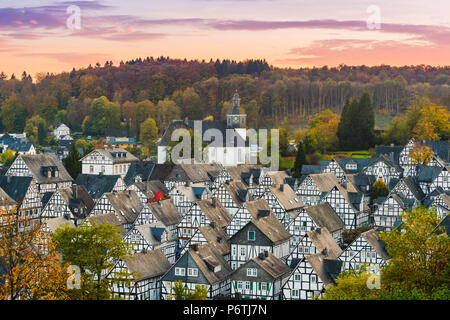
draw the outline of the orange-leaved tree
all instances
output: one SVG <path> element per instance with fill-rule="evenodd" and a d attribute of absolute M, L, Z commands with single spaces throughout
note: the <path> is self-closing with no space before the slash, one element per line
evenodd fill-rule
<path fill-rule="evenodd" d="M 54 245 L 49 233 L 45 231 L 43 223 L 37 220 L 33 220 L 16 211 L 16 206 L 3 203 L 0 208 L 0 300 L 26 300 L 30 299 L 53 300 L 62 300 L 69 299 L 67 283 L 68 275 L 66 266 L 62 266 Z"/>

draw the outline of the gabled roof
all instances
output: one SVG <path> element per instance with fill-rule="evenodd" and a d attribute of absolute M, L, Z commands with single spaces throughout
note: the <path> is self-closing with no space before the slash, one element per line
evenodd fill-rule
<path fill-rule="evenodd" d="M 290 273 L 291 269 L 285 263 L 270 252 L 268 252 L 267 256 L 263 255 L 260 257 L 258 256 L 253 258 L 252 260 L 265 271 L 275 280 L 281 278 L 286 275 Z"/>
<path fill-rule="evenodd" d="M 157 249 L 150 251 L 146 252 L 136 253 L 131 257 L 124 259 L 124 262 L 129 270 L 130 271 L 135 274 L 135 280 L 139 281 L 160 276 L 164 274 L 170 269 L 171 265 L 167 258 L 161 249 Z"/>
<path fill-rule="evenodd" d="M 299 198 L 294 191 L 290 186 L 286 184 L 282 184 L 283 188 L 283 190 L 280 189 L 281 185 L 274 186 L 270 186 L 269 189 L 285 209 L 285 210 L 289 212 L 289 211 L 299 209 L 303 207 L 304 205 L 302 201 Z"/>
<path fill-rule="evenodd" d="M 444 140 L 428 141 L 430 140 L 422 141 L 416 140 L 415 143 L 424 143 L 433 150 L 433 153 L 438 156 L 442 159 L 447 162 L 450 160 L 449 157 L 449 142 L 448 140 Z"/>
<path fill-rule="evenodd" d="M 344 228 L 344 224 L 342 221 L 328 202 L 324 202 L 313 206 L 305 207 L 304 209 L 314 222 L 315 224 L 321 228 L 325 228 L 331 232 L 335 232 Z"/>
<path fill-rule="evenodd" d="M 35 179 L 40 183 L 53 183 L 73 181 L 72 178 L 56 155 L 54 154 L 39 154 L 35 155 L 19 155 L 25 163 Z M 53 168 L 58 170 L 58 176 L 52 177 L 44 176 L 43 172 L 43 168 Z"/>
<path fill-rule="evenodd" d="M 341 270 L 343 262 L 339 260 L 330 259 L 326 259 L 322 253 L 316 253 L 318 254 L 310 255 L 306 256 L 306 259 L 319 277 L 322 281 L 325 289 L 326 289 L 330 286 L 335 284 L 335 281 Z"/>
<path fill-rule="evenodd" d="M 391 161 L 396 164 L 399 164 L 399 156 L 403 149 L 403 147 L 388 146 L 377 146 L 376 149 L 376 158 L 380 157 L 382 155 L 386 155 L 390 160 Z"/>
<path fill-rule="evenodd" d="M 443 219 L 442 219 L 440 223 L 437 226 L 435 230 L 435 234 L 439 235 L 443 233 L 444 232 L 448 235 L 446 236 L 450 235 L 450 215 L 448 215 Z M 440 229 L 442 228 L 443 230 Z"/>
<path fill-rule="evenodd" d="M 148 243 L 153 245 L 157 245 L 161 244 L 161 237 L 164 232 L 166 232 L 168 240 L 172 238 L 172 234 L 171 233 L 160 221 L 154 223 L 148 224 L 138 225 L 134 226 L 134 230 L 135 228 L 144 238 Z"/>
<path fill-rule="evenodd" d="M 272 179 L 273 183 L 273 185 L 277 185 L 284 184 L 285 182 L 285 178 L 289 178 L 290 177 L 287 173 L 286 171 L 270 171 L 272 172 L 268 172 L 268 176 Z"/>
<path fill-rule="evenodd" d="M 415 179 L 412 177 L 408 176 L 401 179 L 400 181 L 404 181 L 403 182 L 406 186 L 412 193 L 417 200 L 421 201 L 425 196 L 424 192 L 422 190 L 418 184 L 417 184 Z"/>
<path fill-rule="evenodd" d="M 135 191 L 129 190 L 131 191 L 124 191 L 115 193 L 107 193 L 105 194 L 109 201 L 115 212 L 122 224 L 127 224 L 134 223 L 136 219 L 143 209 L 143 205 L 139 197 Z"/>
<path fill-rule="evenodd" d="M 248 188 L 243 182 L 239 180 L 237 181 L 233 180 L 233 181 L 226 182 L 222 184 L 228 192 L 233 200 L 238 206 L 242 206 L 246 201 L 241 197 L 244 195 L 248 192 Z"/>
<path fill-rule="evenodd" d="M 199 228 L 199 230 L 207 241 L 208 244 L 212 247 L 218 252 L 223 255 L 226 255 L 230 253 L 230 244 L 228 240 L 227 234 L 223 230 L 223 229 L 217 226 L 212 227 L 211 225 L 206 225 Z"/>
<path fill-rule="evenodd" d="M 232 221 L 232 217 L 218 199 L 215 199 L 215 205 L 214 207 L 212 198 L 207 200 L 200 200 L 195 203 L 197 204 L 208 219 L 209 220 L 215 223 L 218 227 L 223 228 L 227 226 Z"/>
<path fill-rule="evenodd" d="M 92 223 L 103 224 L 110 224 L 115 226 L 119 228 L 120 232 L 120 235 L 123 237 L 125 235 L 125 231 L 120 220 L 116 217 L 116 214 L 111 212 L 111 213 L 102 214 L 98 215 L 95 215 L 87 217 L 87 220 Z"/>
<path fill-rule="evenodd" d="M 387 252 L 385 243 L 380 239 L 375 230 L 376 229 L 371 229 L 361 234 L 361 235 L 374 249 L 380 257 L 386 261 L 390 259 L 390 257 Z"/>
<path fill-rule="evenodd" d="M 18 203 L 22 202 L 26 194 L 33 179 L 32 177 L 12 176 L 0 176 L 0 188 L 5 191 L 8 196 L 12 199 Z"/>
<path fill-rule="evenodd" d="M 149 180 L 151 174 L 154 168 L 156 163 L 152 161 L 149 161 L 145 162 L 135 162 L 131 163 L 128 169 L 127 173 L 124 178 L 124 181 L 127 186 L 134 183 L 135 181 L 135 177 L 139 175 L 142 177 L 142 181 L 146 181 Z"/>
<path fill-rule="evenodd" d="M 44 219 L 43 221 L 48 227 L 52 233 L 56 231 L 59 228 L 66 224 L 68 224 L 69 227 L 75 227 L 74 223 L 70 220 L 65 219 L 67 218 L 61 217 L 55 217 L 57 218 Z"/>
<path fill-rule="evenodd" d="M 435 166 L 420 165 L 416 167 L 417 169 L 417 175 L 416 177 L 418 182 L 430 183 L 434 181 L 435 179 L 441 172 L 444 168 Z"/>
<path fill-rule="evenodd" d="M 181 163 L 180 165 L 183 170 L 184 170 L 190 181 L 194 183 L 207 182 L 211 181 L 210 176 L 209 176 L 205 166 L 202 164 L 187 164 Z"/>
<path fill-rule="evenodd" d="M 94 201 L 89 194 L 86 188 L 82 185 L 73 185 L 73 188 L 64 188 L 58 190 L 64 200 L 73 214 L 77 215 L 74 209 L 84 205 L 87 214 L 92 210 L 95 205 Z"/>
<path fill-rule="evenodd" d="M 208 281 L 210 285 L 213 285 L 228 279 L 228 278 L 232 271 L 230 267 L 228 262 L 224 259 L 221 253 L 212 246 L 208 244 L 198 245 L 196 251 L 194 248 L 190 248 L 187 253 L 191 255 L 192 258 L 195 262 L 205 277 Z M 214 268 L 218 268 L 220 265 L 220 270 L 214 272 Z"/>
<path fill-rule="evenodd" d="M 153 169 L 149 178 L 149 180 L 154 180 L 165 181 L 166 177 L 170 174 L 172 170 L 176 165 L 171 163 L 163 164 L 155 164 L 154 168 Z"/>
<path fill-rule="evenodd" d="M 375 159 L 369 158 L 371 159 L 365 158 L 334 158 L 333 161 L 334 159 L 344 171 L 344 172 L 349 173 L 355 173 L 359 172 L 365 167 L 373 163 Z M 350 170 L 346 169 L 346 165 L 347 163 L 351 163 L 356 164 L 357 168 L 356 169 L 352 169 Z"/>
<path fill-rule="evenodd" d="M 101 174 L 95 175 L 83 174 L 79 174 L 75 181 L 75 184 L 84 186 L 90 195 L 94 199 L 98 199 L 102 197 L 104 193 L 112 192 L 114 187 L 119 179 L 122 178 L 118 175 L 105 175 Z"/>
<path fill-rule="evenodd" d="M 302 165 L 302 167 L 301 172 L 302 176 L 306 176 L 312 174 L 317 174 L 321 173 L 324 167 L 323 167 L 320 165 Z"/>
<path fill-rule="evenodd" d="M 331 259 L 336 259 L 342 254 L 342 250 L 337 243 L 330 233 L 327 228 L 318 228 L 307 232 L 307 235 L 311 240 L 316 248 L 317 252 L 321 252 L 326 258 Z"/>
<path fill-rule="evenodd" d="M 178 210 L 173 203 L 171 199 L 165 199 L 167 200 L 162 200 L 158 202 L 154 202 L 147 204 L 150 210 L 157 220 L 163 223 L 167 227 L 171 225 L 178 224 L 182 221 L 182 217 Z"/>
<path fill-rule="evenodd" d="M 106 158 L 110 160 L 114 163 L 121 163 L 138 162 L 139 160 L 132 154 L 126 150 L 121 148 L 99 148 L 101 149 L 96 149 L 79 160 L 82 161 L 88 157 L 92 154 L 94 153 L 98 153 Z"/>
<path fill-rule="evenodd" d="M 259 216 L 258 213 L 261 210 L 267 210 L 267 207 L 259 200 L 253 201 L 252 205 L 248 206 L 246 202 L 249 212 L 252 216 L 252 220 L 248 222 L 253 224 L 271 241 L 276 245 L 283 242 L 288 241 L 292 236 L 285 228 L 280 222 L 269 208 L 269 215 Z M 240 232 L 239 230 L 233 237 Z"/>
<path fill-rule="evenodd" d="M 327 192 L 331 191 L 334 186 L 339 183 L 339 181 L 335 175 L 334 173 L 329 172 L 327 173 L 311 174 L 309 175 L 318 188 L 320 192 Z"/>

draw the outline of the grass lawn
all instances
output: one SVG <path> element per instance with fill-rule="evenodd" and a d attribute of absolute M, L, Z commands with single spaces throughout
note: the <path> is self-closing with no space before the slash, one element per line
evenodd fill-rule
<path fill-rule="evenodd" d="M 322 160 L 330 160 L 335 157 L 357 158 L 372 158 L 372 154 L 367 150 L 362 150 L 360 151 L 342 151 L 332 152 L 328 154 L 324 154 L 321 159 Z"/>

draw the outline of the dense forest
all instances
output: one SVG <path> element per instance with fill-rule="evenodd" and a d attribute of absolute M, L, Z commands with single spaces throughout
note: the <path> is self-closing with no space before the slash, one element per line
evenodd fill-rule
<path fill-rule="evenodd" d="M 403 113 L 415 100 L 425 97 L 434 103 L 450 107 L 450 67 L 415 66 L 393 67 L 384 65 L 375 67 L 342 65 L 335 67 L 289 69 L 275 68 L 263 60 L 249 60 L 241 62 L 226 60 L 196 61 L 178 60 L 162 57 L 156 59 L 148 58 L 122 62 L 116 66 L 109 62 L 58 74 L 38 74 L 33 78 L 25 72 L 21 76 L 0 74 L 0 132 L 27 132 L 31 134 L 44 124 L 48 129 L 56 123 L 65 122 L 75 131 L 81 131 L 85 134 L 103 135 L 105 128 L 128 128 L 131 134 L 138 136 L 141 123 L 149 117 L 154 118 L 160 131 L 164 130 L 171 119 L 202 119 L 208 116 L 223 120 L 231 105 L 231 99 L 235 89 L 240 93 L 242 110 L 248 114 L 249 126 L 257 128 L 278 126 L 284 121 L 296 122 L 328 109 L 339 115 L 348 99 L 360 97 L 363 92 L 368 92 L 371 96 L 374 109 L 377 114 L 397 115 Z"/>

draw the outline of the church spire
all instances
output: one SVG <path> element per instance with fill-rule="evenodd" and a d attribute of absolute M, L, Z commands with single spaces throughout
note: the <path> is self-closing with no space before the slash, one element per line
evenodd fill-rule
<path fill-rule="evenodd" d="M 246 123 L 246 115 L 244 114 L 240 114 L 239 108 L 240 106 L 240 98 L 238 93 L 236 89 L 233 98 L 233 105 L 229 112 L 227 116 L 227 123 L 228 127 L 237 128 L 241 128 L 245 127 Z"/>

